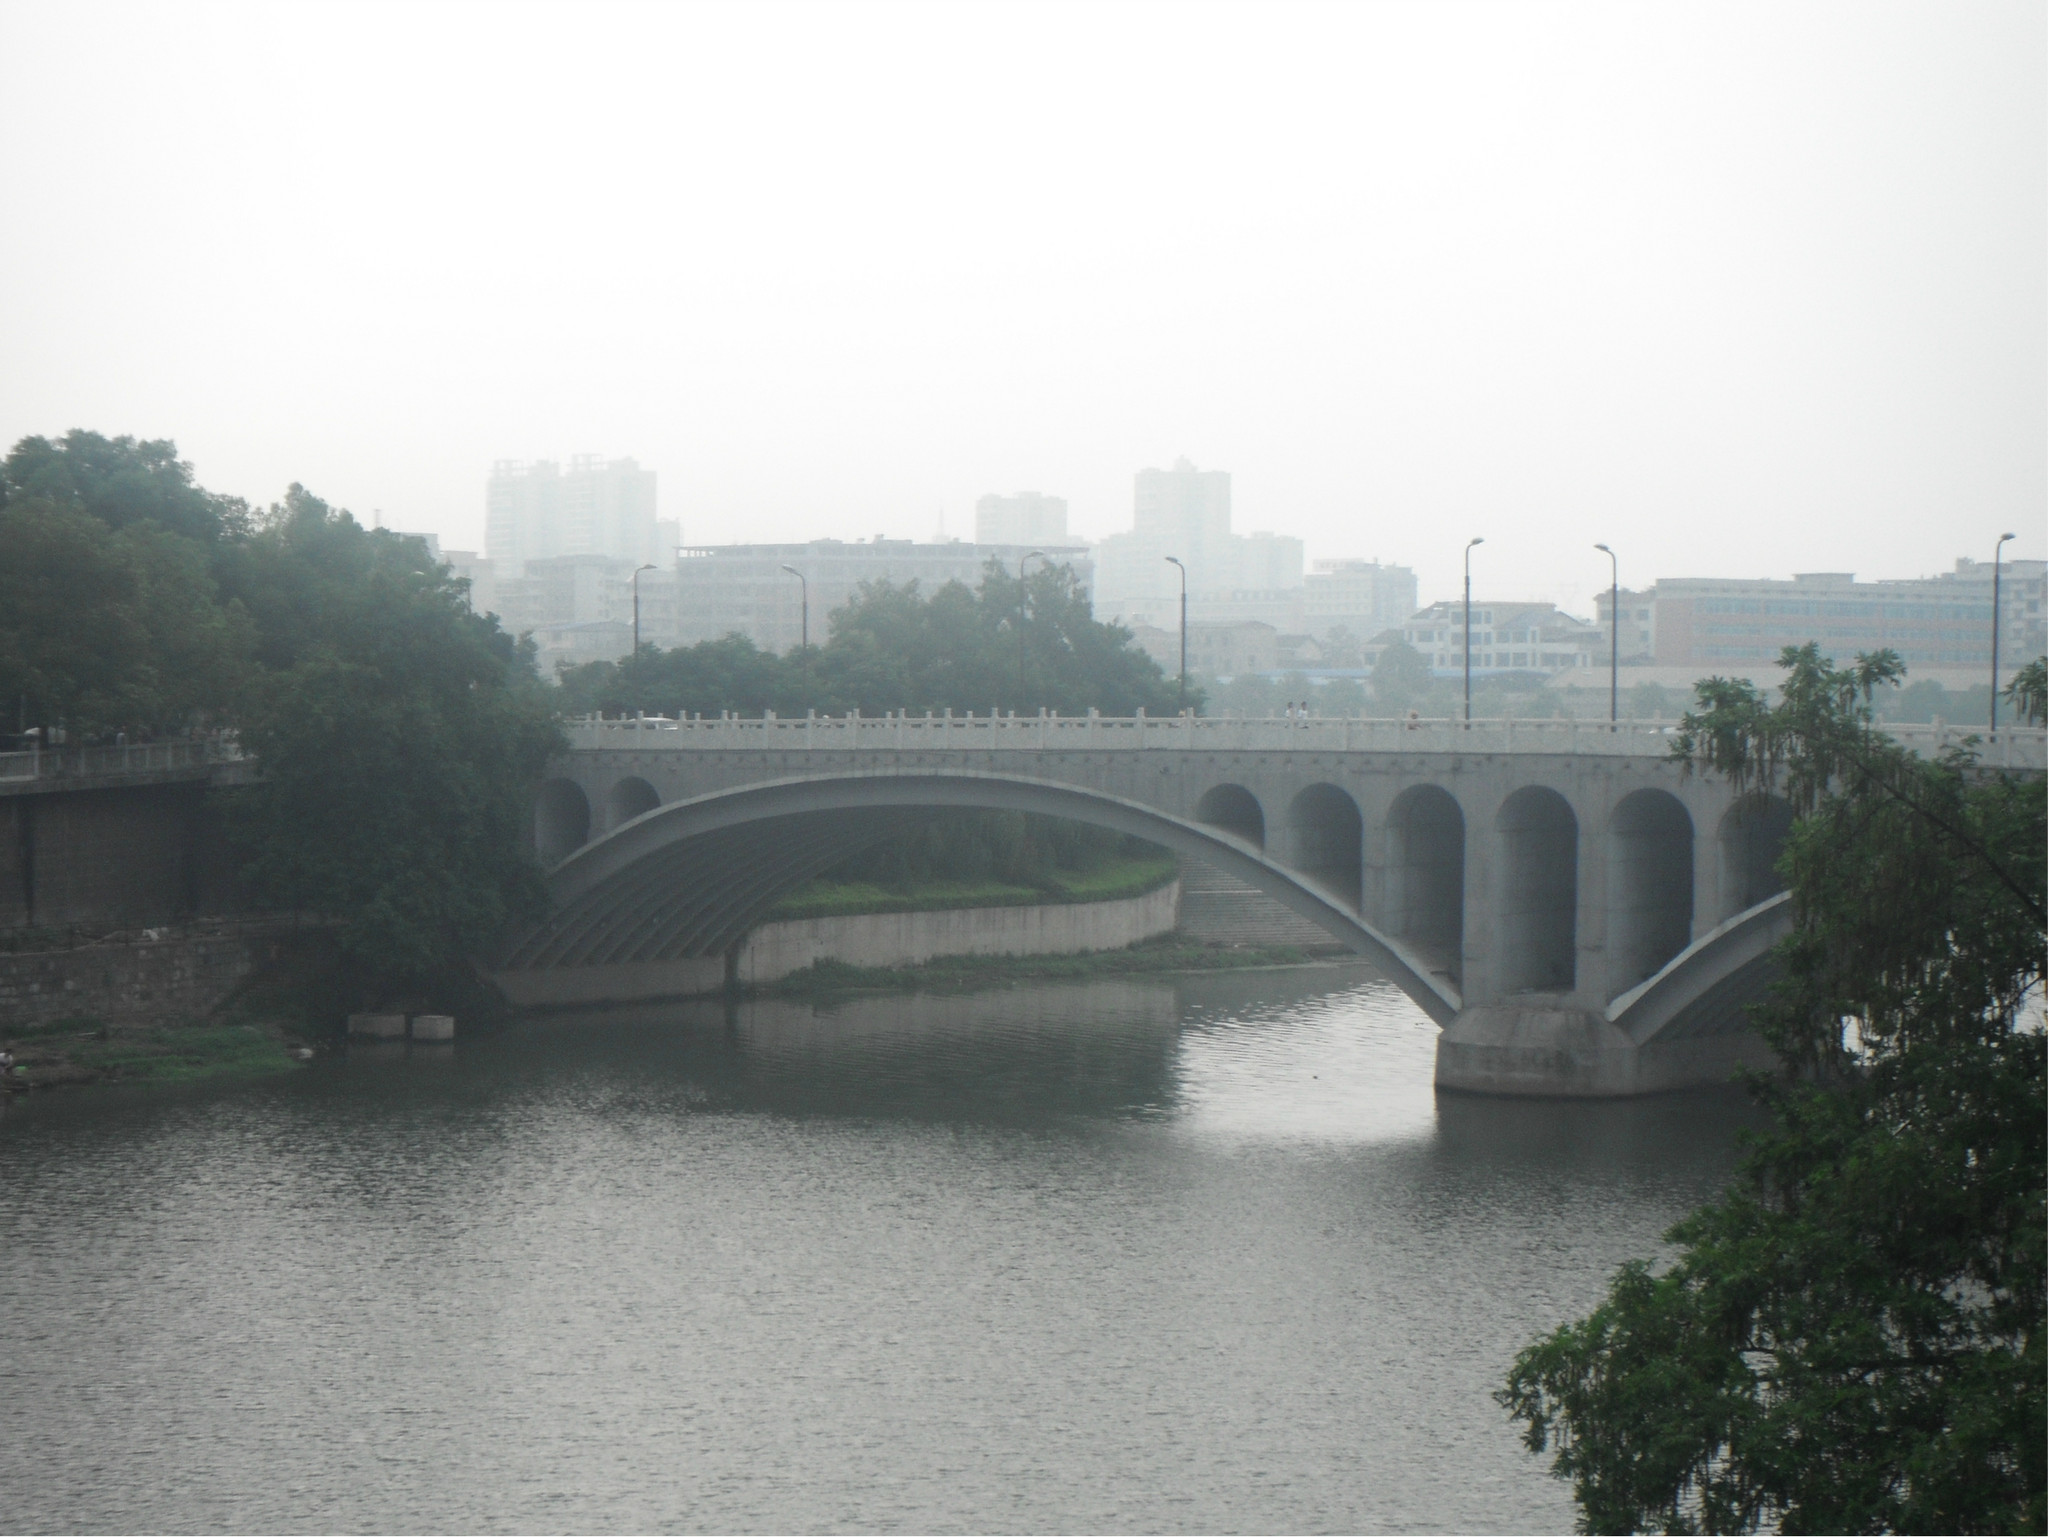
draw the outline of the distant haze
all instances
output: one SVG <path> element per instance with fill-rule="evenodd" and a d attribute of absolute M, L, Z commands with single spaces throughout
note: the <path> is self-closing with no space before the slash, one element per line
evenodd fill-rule
<path fill-rule="evenodd" d="M 972 534 L 972 503 L 985 491 L 1058 493 L 1089 536 L 1129 528 L 1133 472 L 1183 456 L 1234 475 L 1236 528 L 1300 534 L 1311 556 L 1376 556 L 1416 567 L 1424 601 L 1453 594 L 1467 537 L 1485 596 L 1546 598 L 1587 614 L 1614 544 L 1627 583 L 1674 575 L 1928 574 L 2018 531 L 2008 554 L 2041 557 L 2048 495 L 2048 11 L 2038 4 L 1890 5 L 886 6 L 0 6 L 0 438 L 83 427 L 176 439 L 206 485 L 268 502 L 293 478 L 370 518 L 477 548 L 492 460 L 628 454 L 660 473 L 660 509 L 693 541 Z"/>

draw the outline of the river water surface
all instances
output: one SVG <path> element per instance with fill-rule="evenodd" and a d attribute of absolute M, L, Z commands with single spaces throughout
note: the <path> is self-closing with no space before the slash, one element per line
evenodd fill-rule
<path fill-rule="evenodd" d="M 1344 966 L 1202 978 L 1039 985 L 957 996 L 660 1007 L 527 1024 L 504 1038 L 323 1065 L 276 1081 L 176 1094 L 51 1096 L 0 1118 L 0 1522 L 5 1530 L 1569 1530 L 1572 1506 L 1489 1399 L 1519 1345 L 1593 1303 L 1610 1271 L 1726 1180 L 1743 1102 L 1720 1092 L 1608 1104 L 1502 1102 L 1432 1093 L 1433 1026 L 1365 967 Z"/>

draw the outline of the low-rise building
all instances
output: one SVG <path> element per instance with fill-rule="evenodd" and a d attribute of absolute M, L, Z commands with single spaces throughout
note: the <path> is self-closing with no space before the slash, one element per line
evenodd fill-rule
<path fill-rule="evenodd" d="M 1927 578 L 1857 582 L 1851 573 L 1806 573 L 1783 579 L 1663 578 L 1656 583 L 1647 605 L 1625 603 L 1625 612 L 1647 606 L 1656 666 L 1732 669 L 1773 664 L 1784 648 L 1815 641 L 1839 663 L 1886 647 L 1898 652 L 1911 671 L 1950 670 L 1989 666 L 1993 599 L 1991 563 L 1961 559 L 1953 571 Z M 2014 669 L 2048 649 L 2048 561 L 2005 561 L 2000 582 L 2001 672 Z M 1624 627 L 1624 658 L 1631 631 Z"/>
<path fill-rule="evenodd" d="M 829 637 L 829 616 L 848 601 L 863 583 L 917 584 L 925 597 L 952 581 L 977 589 L 991 559 L 1015 576 L 1022 558 L 1038 550 L 1050 565 L 1072 567 L 1084 588 L 1092 580 L 1092 564 L 1084 547 L 968 543 L 956 540 L 927 543 L 879 538 L 868 541 L 815 540 L 803 543 L 685 547 L 674 570 L 676 602 L 675 644 L 690 644 L 738 633 L 770 652 L 784 652 L 798 644 L 804 627 L 804 593 L 808 585 L 810 642 L 821 646 Z"/>
<path fill-rule="evenodd" d="M 1214 622 L 1191 620 L 1187 628 L 1187 665 L 1189 674 L 1218 679 L 1275 671 L 1279 665 L 1278 631 L 1273 625 L 1258 621 Z M 1177 625 L 1171 628 L 1146 624 L 1132 627 L 1136 643 L 1171 676 L 1178 673 L 1180 662 L 1180 632 Z"/>
<path fill-rule="evenodd" d="M 1656 657 L 1656 594 L 1654 588 L 1646 591 L 1623 589 L 1619 593 L 1621 616 L 1618 656 L 1621 665 L 1650 665 Z M 1610 611 L 1614 605 L 1615 592 L 1611 587 L 1596 596 L 1596 622 L 1604 637 L 1610 634 Z"/>
<path fill-rule="evenodd" d="M 1471 610 L 1472 673 L 1476 675 L 1503 672 L 1539 672 L 1552 675 L 1593 665 L 1596 658 L 1605 660 L 1604 635 L 1599 626 L 1567 614 L 1548 603 L 1474 603 Z M 1439 676 L 1461 676 L 1465 669 L 1464 635 L 1465 613 L 1462 599 L 1433 604 L 1412 615 L 1401 628 L 1399 638 L 1422 654 Z M 1373 648 L 1376 654 L 1386 644 L 1384 637 Z"/>
<path fill-rule="evenodd" d="M 982 496 L 976 504 L 975 537 L 977 544 L 1034 546 L 1071 546 L 1067 527 L 1068 505 L 1064 499 L 1035 492 L 1021 492 L 1006 496 L 993 494 Z"/>
<path fill-rule="evenodd" d="M 1412 568 L 1383 565 L 1376 560 L 1317 559 L 1302 584 L 1301 628 L 1319 636 L 1340 628 L 1355 637 L 1371 637 L 1400 624 L 1417 609 L 1417 581 Z"/>
<path fill-rule="evenodd" d="M 445 560 L 455 575 L 469 582 L 472 610 L 497 615 L 502 628 L 512 635 L 533 634 L 540 646 L 542 674 L 552 677 L 555 662 L 573 651 L 577 661 L 594 659 L 585 653 L 595 641 L 577 627 L 616 624 L 626 639 L 618 644 L 618 656 L 631 651 L 636 575 L 641 643 L 667 647 L 677 644 L 677 581 L 674 569 L 596 555 L 561 556 L 524 562 L 514 569 L 522 574 L 505 575 L 501 564 L 465 551 L 449 551 Z"/>

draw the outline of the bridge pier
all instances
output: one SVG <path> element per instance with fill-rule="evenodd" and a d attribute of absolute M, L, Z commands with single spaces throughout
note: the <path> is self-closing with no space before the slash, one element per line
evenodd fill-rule
<path fill-rule="evenodd" d="M 1766 1070 L 1773 1061 L 1767 1046 L 1747 1030 L 1642 1045 L 1598 1011 L 1575 1007 L 1565 1000 L 1528 996 L 1465 1009 L 1439 1036 L 1434 1083 L 1441 1090 L 1521 1097 L 1586 1098 L 1631 1096 L 1729 1082 L 1742 1066 Z"/>

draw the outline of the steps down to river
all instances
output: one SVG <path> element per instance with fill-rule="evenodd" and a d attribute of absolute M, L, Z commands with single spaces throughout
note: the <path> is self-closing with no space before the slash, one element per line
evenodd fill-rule
<path fill-rule="evenodd" d="M 1183 866 L 1179 931 L 1195 939 L 1214 942 L 1324 946 L 1337 943 L 1325 929 L 1296 914 L 1257 888 L 1200 862 L 1186 858 Z"/>

